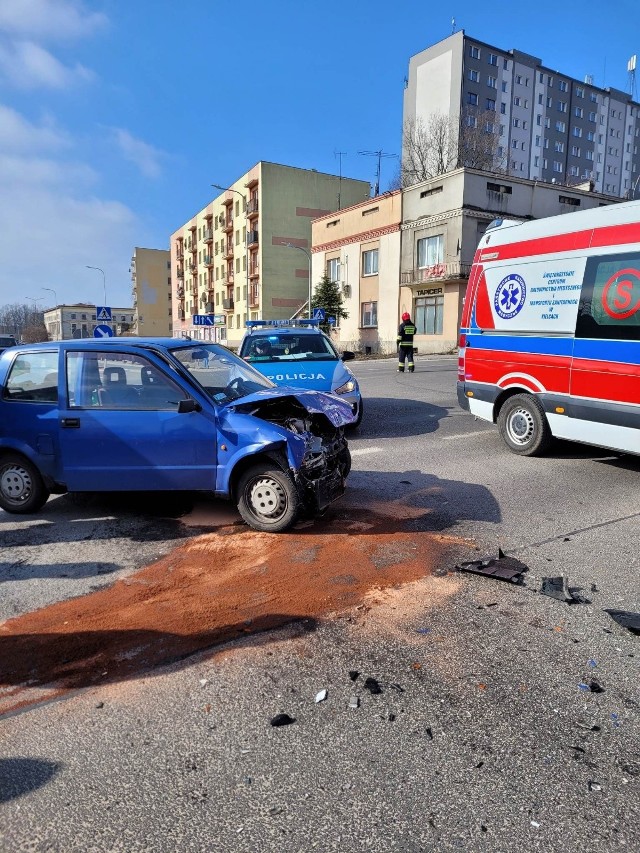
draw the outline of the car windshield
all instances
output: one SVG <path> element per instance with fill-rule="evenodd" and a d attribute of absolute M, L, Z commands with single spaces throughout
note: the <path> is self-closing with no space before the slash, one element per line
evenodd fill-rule
<path fill-rule="evenodd" d="M 250 334 L 243 342 L 241 354 L 245 361 L 260 363 L 269 362 L 328 361 L 334 361 L 338 359 L 338 355 L 329 339 L 322 334 L 301 334 L 289 333 L 267 332 L 263 334 Z"/>
<path fill-rule="evenodd" d="M 219 345 L 207 343 L 195 343 L 191 346 L 171 349 L 172 354 L 214 400 L 217 404 L 224 404 L 264 389 L 276 387 L 272 382 L 230 351 Z"/>

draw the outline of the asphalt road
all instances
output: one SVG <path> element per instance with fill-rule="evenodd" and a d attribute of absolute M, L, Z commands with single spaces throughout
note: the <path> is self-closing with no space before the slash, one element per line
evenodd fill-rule
<path fill-rule="evenodd" d="M 420 358 L 414 375 L 396 375 L 393 360 L 356 363 L 365 399 L 365 419 L 351 442 L 354 465 L 347 496 L 331 510 L 348 516 L 354 506 L 396 515 L 417 538 L 429 530 L 448 546 L 437 572 L 404 587 L 377 585 L 356 607 L 236 641 L 136 677 L 77 692 L 63 701 L 34 704 L 26 712 L 0 718 L 0 850 L 5 851 L 409 851 L 610 851 L 640 849 L 639 638 L 614 623 L 603 608 L 640 610 L 638 547 L 640 459 L 561 443 L 544 459 L 521 459 L 506 451 L 494 426 L 475 421 L 455 403 L 455 358 Z M 199 533 L 236 518 L 221 504 L 200 505 L 188 516 L 178 501 L 167 519 L 162 506 L 99 502 L 80 509 L 54 497 L 40 515 L 23 520 L 1 514 L 0 621 L 114 582 Z M 450 571 L 457 561 L 495 555 L 499 547 L 528 565 L 522 586 Z M 563 575 L 583 601 L 569 605 L 539 593 L 543 576 Z M 280 712 L 296 719 L 290 726 L 272 727 L 268 721 Z M 381 694 L 365 688 L 365 678 L 377 679 Z M 316 704 L 314 696 L 326 687 L 327 699 Z"/>

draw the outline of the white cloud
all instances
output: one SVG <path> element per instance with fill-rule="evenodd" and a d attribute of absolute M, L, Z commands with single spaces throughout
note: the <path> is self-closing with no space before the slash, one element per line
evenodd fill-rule
<path fill-rule="evenodd" d="M 143 175 L 150 178 L 158 177 L 161 172 L 161 160 L 165 156 L 164 152 L 141 140 L 136 138 L 125 129 L 117 128 L 111 128 L 114 141 L 124 157 L 135 164 Z"/>
<path fill-rule="evenodd" d="M 82 2 L 75 0 L 0 0 L 0 31 L 19 37 L 27 37 L 42 40 L 75 39 L 89 35 L 108 24 L 108 19 L 101 13 L 89 11 Z"/>
<path fill-rule="evenodd" d="M 18 41 L 10 43 L 0 43 L 0 74 L 12 83 L 16 88 L 31 89 L 42 87 L 57 89 L 64 89 L 77 83 L 92 81 L 95 76 L 93 72 L 80 64 L 70 67 L 63 64 L 47 50 L 32 41 Z"/>
<path fill-rule="evenodd" d="M 31 123 L 15 110 L 0 103 L 0 152 L 14 152 L 23 154 L 35 151 L 44 151 L 57 150 L 67 147 L 70 143 L 67 134 L 58 129 L 52 121 L 48 120 L 39 125 Z"/>
<path fill-rule="evenodd" d="M 18 113 L 0 104 L 0 196 L 4 201 L 0 208 L 0 305 L 23 301 L 26 295 L 33 297 L 44 294 L 42 287 L 54 287 L 59 301 L 102 302 L 102 281 L 100 276 L 86 269 L 86 265 L 100 266 L 105 270 L 109 297 L 112 305 L 125 308 L 131 301 L 128 269 L 132 248 L 145 237 L 132 210 L 118 201 L 98 197 L 99 174 L 76 156 L 65 134 L 45 124 L 39 126 L 31 123 Z"/>

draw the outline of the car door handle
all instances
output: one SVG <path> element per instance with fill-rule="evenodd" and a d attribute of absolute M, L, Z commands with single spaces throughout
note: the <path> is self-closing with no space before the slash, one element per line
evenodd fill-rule
<path fill-rule="evenodd" d="M 62 418 L 60 423 L 63 428 L 80 428 L 80 419 L 76 417 L 77 418 Z"/>

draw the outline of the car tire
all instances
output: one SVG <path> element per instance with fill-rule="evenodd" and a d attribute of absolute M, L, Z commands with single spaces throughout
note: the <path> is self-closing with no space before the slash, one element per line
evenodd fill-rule
<path fill-rule="evenodd" d="M 550 445 L 552 440 L 552 435 L 542 405 L 535 396 L 528 394 L 518 394 L 509 398 L 501 408 L 498 418 L 498 425 L 503 439 L 511 451 L 522 456 L 534 456 L 543 455 Z"/>
<path fill-rule="evenodd" d="M 345 447 L 340 453 L 338 459 L 341 467 L 341 471 L 343 479 L 347 478 L 351 470 L 352 465 L 351 454 L 349 448 Z"/>
<path fill-rule="evenodd" d="M 237 507 L 244 521 L 253 529 L 263 532 L 282 532 L 291 526 L 297 518 L 301 507 L 301 501 L 295 484 L 289 473 L 271 464 L 261 463 L 250 468 L 240 476 L 237 487 Z"/>
<path fill-rule="evenodd" d="M 0 507 L 7 512 L 15 514 L 26 514 L 34 512 L 41 508 L 49 498 L 50 494 L 36 466 L 19 454 L 7 454 L 0 459 Z"/>

